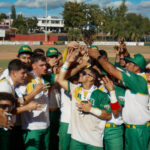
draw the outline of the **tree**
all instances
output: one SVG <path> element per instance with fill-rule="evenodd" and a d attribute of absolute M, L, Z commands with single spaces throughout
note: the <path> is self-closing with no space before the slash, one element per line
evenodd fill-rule
<path fill-rule="evenodd" d="M 1 13 L 0 16 L 0 21 L 4 20 L 2 19 L 7 19 L 8 17 L 5 13 Z"/>
<path fill-rule="evenodd" d="M 16 10 L 14 5 L 12 5 L 11 10 L 11 19 L 14 19 L 15 21 L 16 17 Z"/>
<path fill-rule="evenodd" d="M 12 26 L 13 27 L 17 28 L 18 29 L 18 33 L 25 34 L 29 33 L 28 32 L 28 27 L 26 23 L 26 19 L 24 18 L 23 18 L 22 14 L 19 14 L 15 20 L 13 21 Z"/>
<path fill-rule="evenodd" d="M 34 18 L 29 18 L 26 20 L 27 26 L 31 33 L 32 32 L 33 32 L 35 28 L 36 30 L 37 26 L 37 22 L 38 22 L 36 17 L 32 17 Z"/>
<path fill-rule="evenodd" d="M 85 10 L 86 6 L 85 3 L 70 2 L 66 2 L 64 5 L 64 11 L 62 13 L 64 21 L 65 27 L 66 29 L 71 28 L 80 28 L 80 26 L 84 25 L 86 22 Z"/>

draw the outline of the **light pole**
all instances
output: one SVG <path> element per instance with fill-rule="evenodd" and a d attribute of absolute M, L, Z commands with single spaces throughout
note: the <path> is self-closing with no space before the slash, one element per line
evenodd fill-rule
<path fill-rule="evenodd" d="M 45 41 L 47 41 L 47 0 L 46 1 L 46 14 L 45 18 L 46 16 L 46 20 L 45 33 Z"/>

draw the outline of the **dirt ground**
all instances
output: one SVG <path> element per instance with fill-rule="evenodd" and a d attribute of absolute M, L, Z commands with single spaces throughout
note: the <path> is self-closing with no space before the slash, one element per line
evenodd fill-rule
<path fill-rule="evenodd" d="M 18 50 L 19 50 L 20 46 L 18 45 L 0 45 L 0 60 L 5 60 L 12 59 L 16 58 Z M 146 59 L 150 59 L 150 46 L 129 46 L 127 47 L 130 54 L 132 55 L 136 53 L 140 53 L 143 54 Z M 50 47 L 55 47 L 62 52 L 65 48 L 65 46 L 63 45 L 40 45 L 38 46 L 31 46 L 31 47 L 33 50 L 37 48 L 42 48 L 45 52 Z M 115 57 L 115 52 L 113 48 L 113 46 L 99 46 L 100 49 L 103 49 L 107 51 L 108 52 L 108 56 L 111 57 Z"/>

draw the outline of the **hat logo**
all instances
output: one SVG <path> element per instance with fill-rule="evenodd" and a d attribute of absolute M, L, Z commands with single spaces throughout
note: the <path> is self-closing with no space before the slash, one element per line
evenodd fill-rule
<path fill-rule="evenodd" d="M 50 52 L 58 52 L 55 50 L 50 50 Z"/>
<path fill-rule="evenodd" d="M 26 50 L 31 51 L 31 49 L 27 48 L 23 48 L 24 52 Z"/>

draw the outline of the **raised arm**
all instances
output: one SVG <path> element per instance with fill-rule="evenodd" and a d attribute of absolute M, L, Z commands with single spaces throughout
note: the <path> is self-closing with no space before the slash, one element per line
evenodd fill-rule
<path fill-rule="evenodd" d="M 78 65 L 74 68 L 71 70 L 70 71 L 67 75 L 67 78 L 71 77 L 75 75 L 84 68 L 88 65 L 89 56 L 86 54 L 82 57 L 82 63 Z"/>
<path fill-rule="evenodd" d="M 113 82 L 106 76 L 104 77 L 103 78 L 104 84 L 107 89 L 110 93 L 110 104 L 112 112 L 114 115 L 114 116 L 118 116 L 120 112 L 122 109 L 121 105 L 119 105 L 119 101 L 118 103 L 117 99 L 114 86 Z"/>
<path fill-rule="evenodd" d="M 101 56 L 97 50 L 95 49 L 89 49 L 88 52 L 89 56 L 97 60 L 98 62 L 105 70 L 107 72 L 111 75 L 120 80 L 123 81 L 122 74 L 121 76 L 121 71 L 120 71 L 117 69 L 109 62 L 102 57 Z"/>
<path fill-rule="evenodd" d="M 76 52 L 72 50 L 71 49 L 68 53 L 66 62 L 65 62 L 61 68 L 59 76 L 57 77 L 57 81 L 60 85 L 62 87 L 67 91 L 69 90 L 68 87 L 68 80 L 65 79 L 66 76 L 71 63 L 75 61 L 76 53 Z"/>

